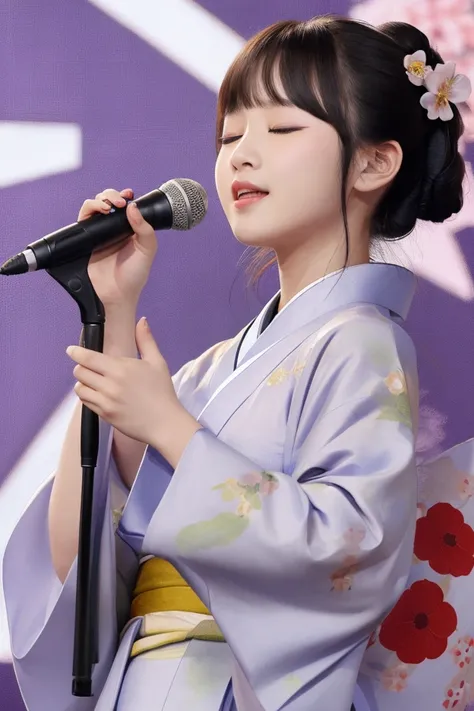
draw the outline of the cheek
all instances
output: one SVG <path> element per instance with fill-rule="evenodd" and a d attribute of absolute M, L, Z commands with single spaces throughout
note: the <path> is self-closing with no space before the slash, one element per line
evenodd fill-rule
<path fill-rule="evenodd" d="M 285 203 L 291 202 L 293 206 L 292 212 L 307 215 L 312 213 L 315 217 L 319 214 L 333 212 L 340 203 L 340 170 L 338 157 L 333 155 L 332 151 L 325 149 L 319 150 L 307 150 L 295 151 L 282 172 L 283 176 L 287 175 L 291 176 L 281 196 Z"/>
<path fill-rule="evenodd" d="M 225 202 L 224 197 L 229 190 L 232 182 L 232 177 L 231 172 L 225 160 L 222 155 L 222 150 L 217 157 L 215 168 L 215 186 L 221 203 L 225 209 Z"/>

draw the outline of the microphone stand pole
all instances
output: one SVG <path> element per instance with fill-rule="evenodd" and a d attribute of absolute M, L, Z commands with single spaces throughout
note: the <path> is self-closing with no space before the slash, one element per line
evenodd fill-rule
<path fill-rule="evenodd" d="M 83 404 L 81 424 L 81 450 L 82 484 L 79 539 L 77 562 L 77 574 L 73 668 L 72 694 L 81 697 L 92 696 L 92 666 L 99 661 L 98 648 L 98 575 L 101 527 L 94 514 L 94 474 L 97 463 L 99 444 L 99 416 Z M 90 254 L 74 261 L 46 270 L 74 299 L 79 306 L 83 327 L 81 346 L 103 353 L 105 314 L 103 304 L 99 299 L 89 278 L 87 270 Z"/>

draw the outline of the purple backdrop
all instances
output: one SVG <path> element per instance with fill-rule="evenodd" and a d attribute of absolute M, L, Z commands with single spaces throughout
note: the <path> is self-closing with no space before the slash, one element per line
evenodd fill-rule
<path fill-rule="evenodd" d="M 133 187 L 138 196 L 172 177 L 191 177 L 204 184 L 210 195 L 210 208 L 206 221 L 190 233 L 161 233 L 160 251 L 138 315 L 146 314 L 172 370 L 217 341 L 233 334 L 250 319 L 276 286 L 274 276 L 266 279 L 258 297 L 246 291 L 243 270 L 236 267 L 243 249 L 233 238 L 219 207 L 213 183 L 215 93 L 110 15 L 85 0 L 44 0 L 40 3 L 24 0 L 0 0 L 0 147 L 2 143 L 2 122 L 54 122 L 79 124 L 82 132 L 82 165 L 78 169 L 20 182 L 2 178 L 0 261 L 23 248 L 29 242 L 75 219 L 82 201 L 107 187 Z M 44 273 L 0 280 L 2 343 L 0 355 L 0 392 L 2 396 L 0 486 L 44 424 L 72 387 L 71 364 L 64 351 L 67 345 L 77 341 L 80 328 L 78 310 L 56 283 Z M 445 447 L 473 435 L 473 300 L 468 296 L 462 297 L 422 277 L 408 326 L 418 348 L 426 427 L 425 449 L 435 448 L 442 436 L 442 416 L 446 417 Z M 381 8 L 386 0 L 373 0 L 361 6 L 340 1 L 284 0 L 203 0 L 199 4 L 246 39 L 263 26 L 282 18 L 304 19 L 330 11 L 363 15 L 366 8 L 383 14 L 382 19 L 398 19 Z M 18 711 L 23 708 L 10 665 L 0 666 L 0 711 Z M 456 240 L 471 272 L 474 266 L 473 236 L 464 221 Z M 438 0 L 420 2 L 426 12 L 419 22 L 431 22 Z M 28 163 L 25 145 L 15 144 L 19 162 Z M 468 142 L 464 149 L 469 159 L 471 148 Z M 141 0 L 139 12 L 147 5 Z"/>

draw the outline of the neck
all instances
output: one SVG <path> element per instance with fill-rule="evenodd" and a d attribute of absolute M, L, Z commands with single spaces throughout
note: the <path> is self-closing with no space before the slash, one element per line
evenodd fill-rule
<path fill-rule="evenodd" d="M 323 245 L 318 239 L 319 244 L 304 243 L 286 255 L 277 251 L 277 258 L 281 295 L 278 310 L 279 311 L 297 294 L 308 285 L 329 274 L 345 267 L 369 262 L 369 239 L 365 240 L 358 240 L 356 245 L 350 245 L 349 253 L 346 260 L 345 240 L 341 247 L 334 249 L 334 242 Z"/>

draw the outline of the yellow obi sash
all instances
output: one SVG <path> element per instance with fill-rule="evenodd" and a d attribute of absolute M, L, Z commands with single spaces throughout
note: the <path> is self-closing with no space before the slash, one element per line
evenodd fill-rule
<path fill-rule="evenodd" d="M 171 644 L 196 639 L 211 641 L 225 641 L 221 631 L 209 611 L 196 594 L 170 562 L 157 558 L 147 558 L 140 566 L 131 604 L 131 617 L 143 616 L 139 639 L 134 644 L 131 651 L 131 657 Z"/>
<path fill-rule="evenodd" d="M 155 558 L 150 558 L 140 565 L 131 606 L 131 617 L 142 616 L 151 613 L 176 610 L 209 615 L 211 614 L 196 594 L 171 563 L 163 559 Z"/>

